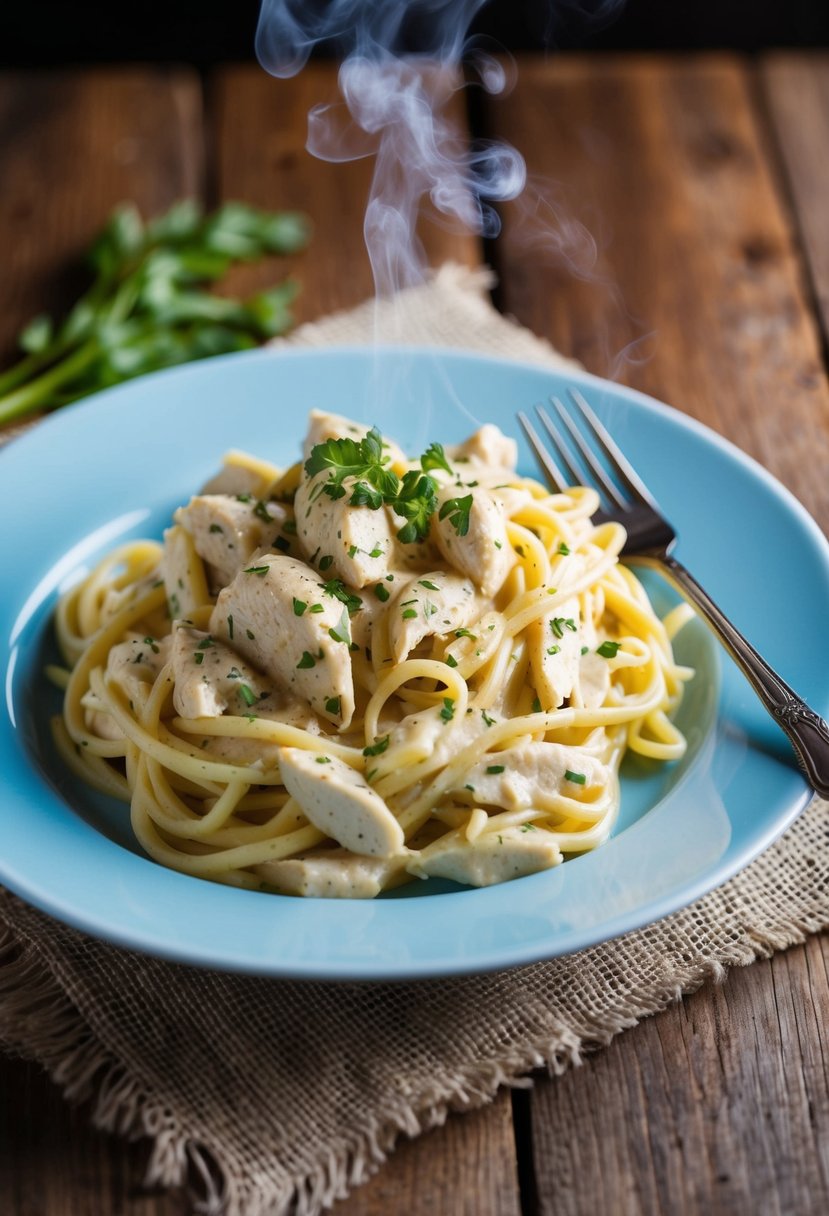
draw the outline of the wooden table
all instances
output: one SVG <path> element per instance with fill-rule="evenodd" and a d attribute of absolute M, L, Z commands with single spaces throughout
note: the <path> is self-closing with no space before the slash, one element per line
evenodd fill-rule
<path fill-rule="evenodd" d="M 478 135 L 504 134 L 523 148 L 533 172 L 552 179 L 556 199 L 595 233 L 599 249 L 593 279 L 582 281 L 526 243 L 524 227 L 507 208 L 503 233 L 492 248 L 431 228 L 426 237 L 431 260 L 491 261 L 499 275 L 496 304 L 598 373 L 609 374 L 676 405 L 732 439 L 779 477 L 829 530 L 829 393 L 825 359 L 829 334 L 829 58 L 772 54 L 764 59 L 596 57 L 522 61 L 517 88 L 507 100 L 475 100 L 471 120 Z M 804 1216 L 829 1210 L 829 1075 L 822 1037 L 829 1020 L 829 942 L 816 936 L 805 945 L 733 974 L 633 1029 L 560 1080 L 538 1077 L 533 1090 L 502 1094 L 493 1105 L 402 1147 L 376 1178 L 336 1209 L 339 1216 L 513 1216 L 524 1214 L 754 1213 Z M 321 65 L 290 82 L 273 81 L 254 67 L 226 68 L 201 79 L 191 71 L 153 68 L 0 76 L 0 249 L 0 346 L 10 353 L 13 336 L 29 316 L 67 300 L 78 285 L 75 259 L 117 201 L 129 198 L 153 214 L 184 194 L 306 209 L 315 222 L 314 246 L 292 267 L 301 280 L 300 320 L 353 304 L 372 292 L 360 234 L 369 164 L 321 165 L 303 152 L 306 109 L 333 91 L 334 70 Z M 183 1196 L 141 1192 L 144 1149 L 94 1132 L 35 1068 L 18 1061 L 0 1061 L 0 1212 L 15 1216 L 166 1216 L 186 1210 Z M 269 281 L 277 266 L 241 271 L 232 285 L 241 291 Z"/>

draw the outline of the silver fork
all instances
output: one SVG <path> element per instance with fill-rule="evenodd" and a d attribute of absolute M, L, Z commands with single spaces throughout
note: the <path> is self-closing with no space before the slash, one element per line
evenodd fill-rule
<path fill-rule="evenodd" d="M 570 388 L 569 394 L 582 419 L 583 429 L 578 426 L 558 398 L 550 399 L 570 440 L 569 445 L 544 408 L 537 406 L 536 411 L 554 452 L 550 452 L 525 412 L 517 415 L 547 481 L 555 492 L 563 492 L 568 485 L 585 484 L 585 477 L 571 453 L 578 450 L 604 504 L 594 517 L 597 522 L 619 521 L 628 533 L 622 554 L 630 563 L 658 567 L 703 617 L 747 677 L 767 710 L 788 737 L 810 785 L 824 797 L 829 797 L 829 725 L 801 699 L 748 642 L 685 567 L 670 554 L 677 535 L 661 513 L 655 501 L 582 394 Z M 612 477 L 593 449 L 599 449 L 613 473 Z M 593 446 L 584 435 L 589 433 Z"/>

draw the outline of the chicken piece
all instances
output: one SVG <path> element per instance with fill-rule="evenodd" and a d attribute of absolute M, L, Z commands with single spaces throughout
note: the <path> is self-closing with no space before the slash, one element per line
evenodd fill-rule
<path fill-rule="evenodd" d="M 463 833 L 452 833 L 424 849 L 409 867 L 410 872 L 431 877 L 443 877 L 462 884 L 481 887 L 503 882 L 551 868 L 561 863 L 562 855 L 554 836 L 545 830 L 525 825 L 521 827 L 508 827 L 498 832 L 486 831 L 470 842 Z"/>
<path fill-rule="evenodd" d="M 172 634 L 171 660 L 175 682 L 173 700 L 176 713 L 185 718 L 216 717 L 228 711 L 235 715 L 241 715 L 264 703 L 274 692 L 272 685 L 257 671 L 244 662 L 235 651 L 209 634 L 180 625 Z"/>
<path fill-rule="evenodd" d="M 450 462 L 461 463 L 467 462 L 505 471 L 515 472 L 518 453 L 516 441 L 502 432 L 496 425 L 486 423 L 461 444 L 451 446 L 446 449 Z"/>
<path fill-rule="evenodd" d="M 595 709 L 604 704 L 610 687 L 610 668 L 606 659 L 592 650 L 580 656 L 578 683 L 578 702 L 573 701 L 588 709 Z"/>
<path fill-rule="evenodd" d="M 349 613 L 342 601 L 325 591 L 319 576 L 301 561 L 287 556 L 268 554 L 257 558 L 255 567 L 240 572 L 220 594 L 210 619 L 210 633 L 228 641 L 232 629 L 234 649 L 283 689 L 307 701 L 316 713 L 344 729 L 349 726 L 354 710 L 354 693 L 349 646 L 351 641 Z"/>
<path fill-rule="evenodd" d="M 507 536 L 505 516 L 491 494 L 481 486 L 472 487 L 465 495 L 453 485 L 444 487 L 438 495 L 438 510 L 433 518 L 431 533 L 442 554 L 453 567 L 474 580 L 485 596 L 493 596 L 499 590 L 515 560 L 513 551 Z M 440 519 L 440 510 L 450 499 L 457 498 L 464 500 L 471 497 L 467 531 L 461 535 L 452 521 L 452 511 L 444 519 Z"/>
<path fill-rule="evenodd" d="M 360 423 L 346 417 L 324 411 L 312 410 L 309 414 L 309 425 L 303 446 L 303 459 L 307 460 L 313 447 L 330 439 L 350 438 L 358 442 L 372 429 L 370 424 Z M 383 435 L 382 440 L 385 453 L 393 465 L 401 465 L 406 463 L 405 455 L 396 443 Z"/>
<path fill-rule="evenodd" d="M 336 758 L 298 748 L 282 748 L 280 754 L 280 769 L 282 781 L 290 794 L 294 797 L 311 823 L 346 849 L 361 855 L 388 857 L 402 852 L 405 843 L 402 828 L 383 800 L 370 786 L 363 775 Z"/>
<path fill-rule="evenodd" d="M 159 639 L 132 634 L 128 639 L 113 646 L 109 651 L 105 673 L 105 682 L 117 684 L 129 702 L 138 708 L 143 705 L 159 673 L 169 658 L 171 641 L 169 637 Z"/>
<path fill-rule="evenodd" d="M 607 767 L 601 761 L 579 749 L 558 743 L 537 742 L 486 755 L 465 774 L 453 796 L 461 801 L 511 810 L 537 809 L 542 811 L 556 809 L 556 803 L 561 796 L 573 798 L 598 785 L 606 785 L 609 776 Z M 565 775 L 569 772 L 585 779 L 575 781 Z"/>
<path fill-rule="evenodd" d="M 533 682 L 540 701 L 545 710 L 557 708 L 569 697 L 578 677 L 582 643 L 578 598 L 574 597 L 563 601 L 542 617 L 527 626 L 527 638 Z"/>
<path fill-rule="evenodd" d="M 442 706 L 433 706 L 408 715 L 391 730 L 387 755 L 393 756 L 396 747 L 406 747 L 407 763 L 417 763 L 429 757 L 436 769 L 450 762 L 456 754 L 473 742 L 499 719 L 487 711 L 483 713 L 478 709 L 471 710 L 448 731 Z"/>
<path fill-rule="evenodd" d="M 188 618 L 198 607 L 211 603 L 203 562 L 197 553 L 191 537 L 180 525 L 175 525 L 164 532 L 164 555 L 162 559 L 162 569 L 170 615 L 174 619 Z"/>
<path fill-rule="evenodd" d="M 327 470 L 309 478 L 304 478 L 297 491 L 294 503 L 298 538 L 309 561 L 323 571 L 326 578 L 337 577 L 352 586 L 359 588 L 384 579 L 391 567 L 396 541 L 389 510 L 385 507 L 375 510 L 368 507 L 353 507 L 349 505 L 354 479 L 344 479 L 346 494 L 335 501 L 322 491 L 328 479 Z"/>
<path fill-rule="evenodd" d="M 395 661 L 399 663 L 426 637 L 435 636 L 442 637 L 456 629 L 466 627 L 478 619 L 481 613 L 481 606 L 476 596 L 474 587 L 470 580 L 439 570 L 415 577 L 402 585 L 389 609 L 389 643 Z"/>
<path fill-rule="evenodd" d="M 275 466 L 245 452 L 233 450 L 224 455 L 221 470 L 206 482 L 201 491 L 201 495 L 250 495 L 256 499 L 264 498 L 273 484 L 280 476 L 280 470 Z"/>
<path fill-rule="evenodd" d="M 283 894 L 327 898 L 374 898 L 387 884 L 389 880 L 404 865 L 405 855 L 393 858 L 370 857 L 351 853 L 341 849 L 317 850 L 307 856 L 263 863 L 254 868 L 256 873 Z"/>
<path fill-rule="evenodd" d="M 261 548 L 273 551 L 274 539 L 289 515 L 288 510 L 281 504 L 252 499 L 246 494 L 242 498 L 216 494 L 194 496 L 187 506 L 179 507 L 173 518 L 191 536 L 196 552 L 210 567 L 218 587 L 225 586 L 239 570 L 248 564 L 253 554 Z"/>

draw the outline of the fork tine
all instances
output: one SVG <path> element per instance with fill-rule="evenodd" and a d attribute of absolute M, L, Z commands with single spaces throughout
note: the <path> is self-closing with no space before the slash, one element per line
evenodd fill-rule
<path fill-rule="evenodd" d="M 629 504 L 608 475 L 558 398 L 550 398 L 559 416 L 598 484 L 602 489 L 609 502 L 623 509 Z M 545 413 L 541 418 L 551 435 L 553 431 L 553 425 Z"/>
<path fill-rule="evenodd" d="M 548 435 L 549 439 L 555 450 L 555 455 L 566 471 L 569 479 L 568 486 L 577 485 L 582 483 L 584 479 L 582 473 L 574 462 L 560 436 L 541 406 L 536 405 L 535 410 Z"/>
<path fill-rule="evenodd" d="M 538 435 L 527 415 L 520 411 L 517 416 L 537 460 L 544 471 L 548 483 L 555 492 L 564 493 L 567 487 L 566 479 L 562 477 L 561 472 Z"/>
<path fill-rule="evenodd" d="M 640 503 L 658 510 L 657 505 L 651 495 L 582 394 L 577 389 L 569 388 L 569 395 L 594 433 L 596 440 L 619 480 L 634 499 Z"/>

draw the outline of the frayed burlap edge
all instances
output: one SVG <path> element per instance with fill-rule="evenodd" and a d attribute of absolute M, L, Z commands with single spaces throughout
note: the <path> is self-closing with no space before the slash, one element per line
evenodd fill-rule
<path fill-rule="evenodd" d="M 0 928 L 0 1040 L 19 1055 L 40 1063 L 68 1100 L 77 1103 L 92 1100 L 91 1119 L 97 1129 L 131 1139 L 148 1138 L 151 1146 L 144 1182 L 146 1186 L 183 1187 L 191 1177 L 193 1211 L 208 1216 L 314 1216 L 365 1182 L 383 1166 L 401 1135 L 413 1138 L 443 1124 L 450 1113 L 474 1110 L 490 1102 L 501 1087 L 530 1088 L 535 1069 L 556 1077 L 582 1062 L 584 1056 L 607 1046 L 614 1037 L 710 982 L 723 982 L 731 967 L 744 966 L 805 941 L 809 935 L 829 928 L 829 916 L 803 913 L 769 931 L 747 928 L 745 937 L 713 958 L 675 969 L 657 988 L 649 984 L 628 994 L 625 1011 L 607 1010 L 602 1016 L 584 1017 L 580 1026 L 559 1026 L 556 1032 L 505 1053 L 501 1058 L 461 1068 L 453 1078 L 440 1081 L 355 1134 L 310 1172 L 279 1191 L 255 1195 L 230 1174 L 207 1148 L 188 1138 L 171 1113 L 93 1035 L 88 1024 L 39 956 L 7 927 Z"/>

